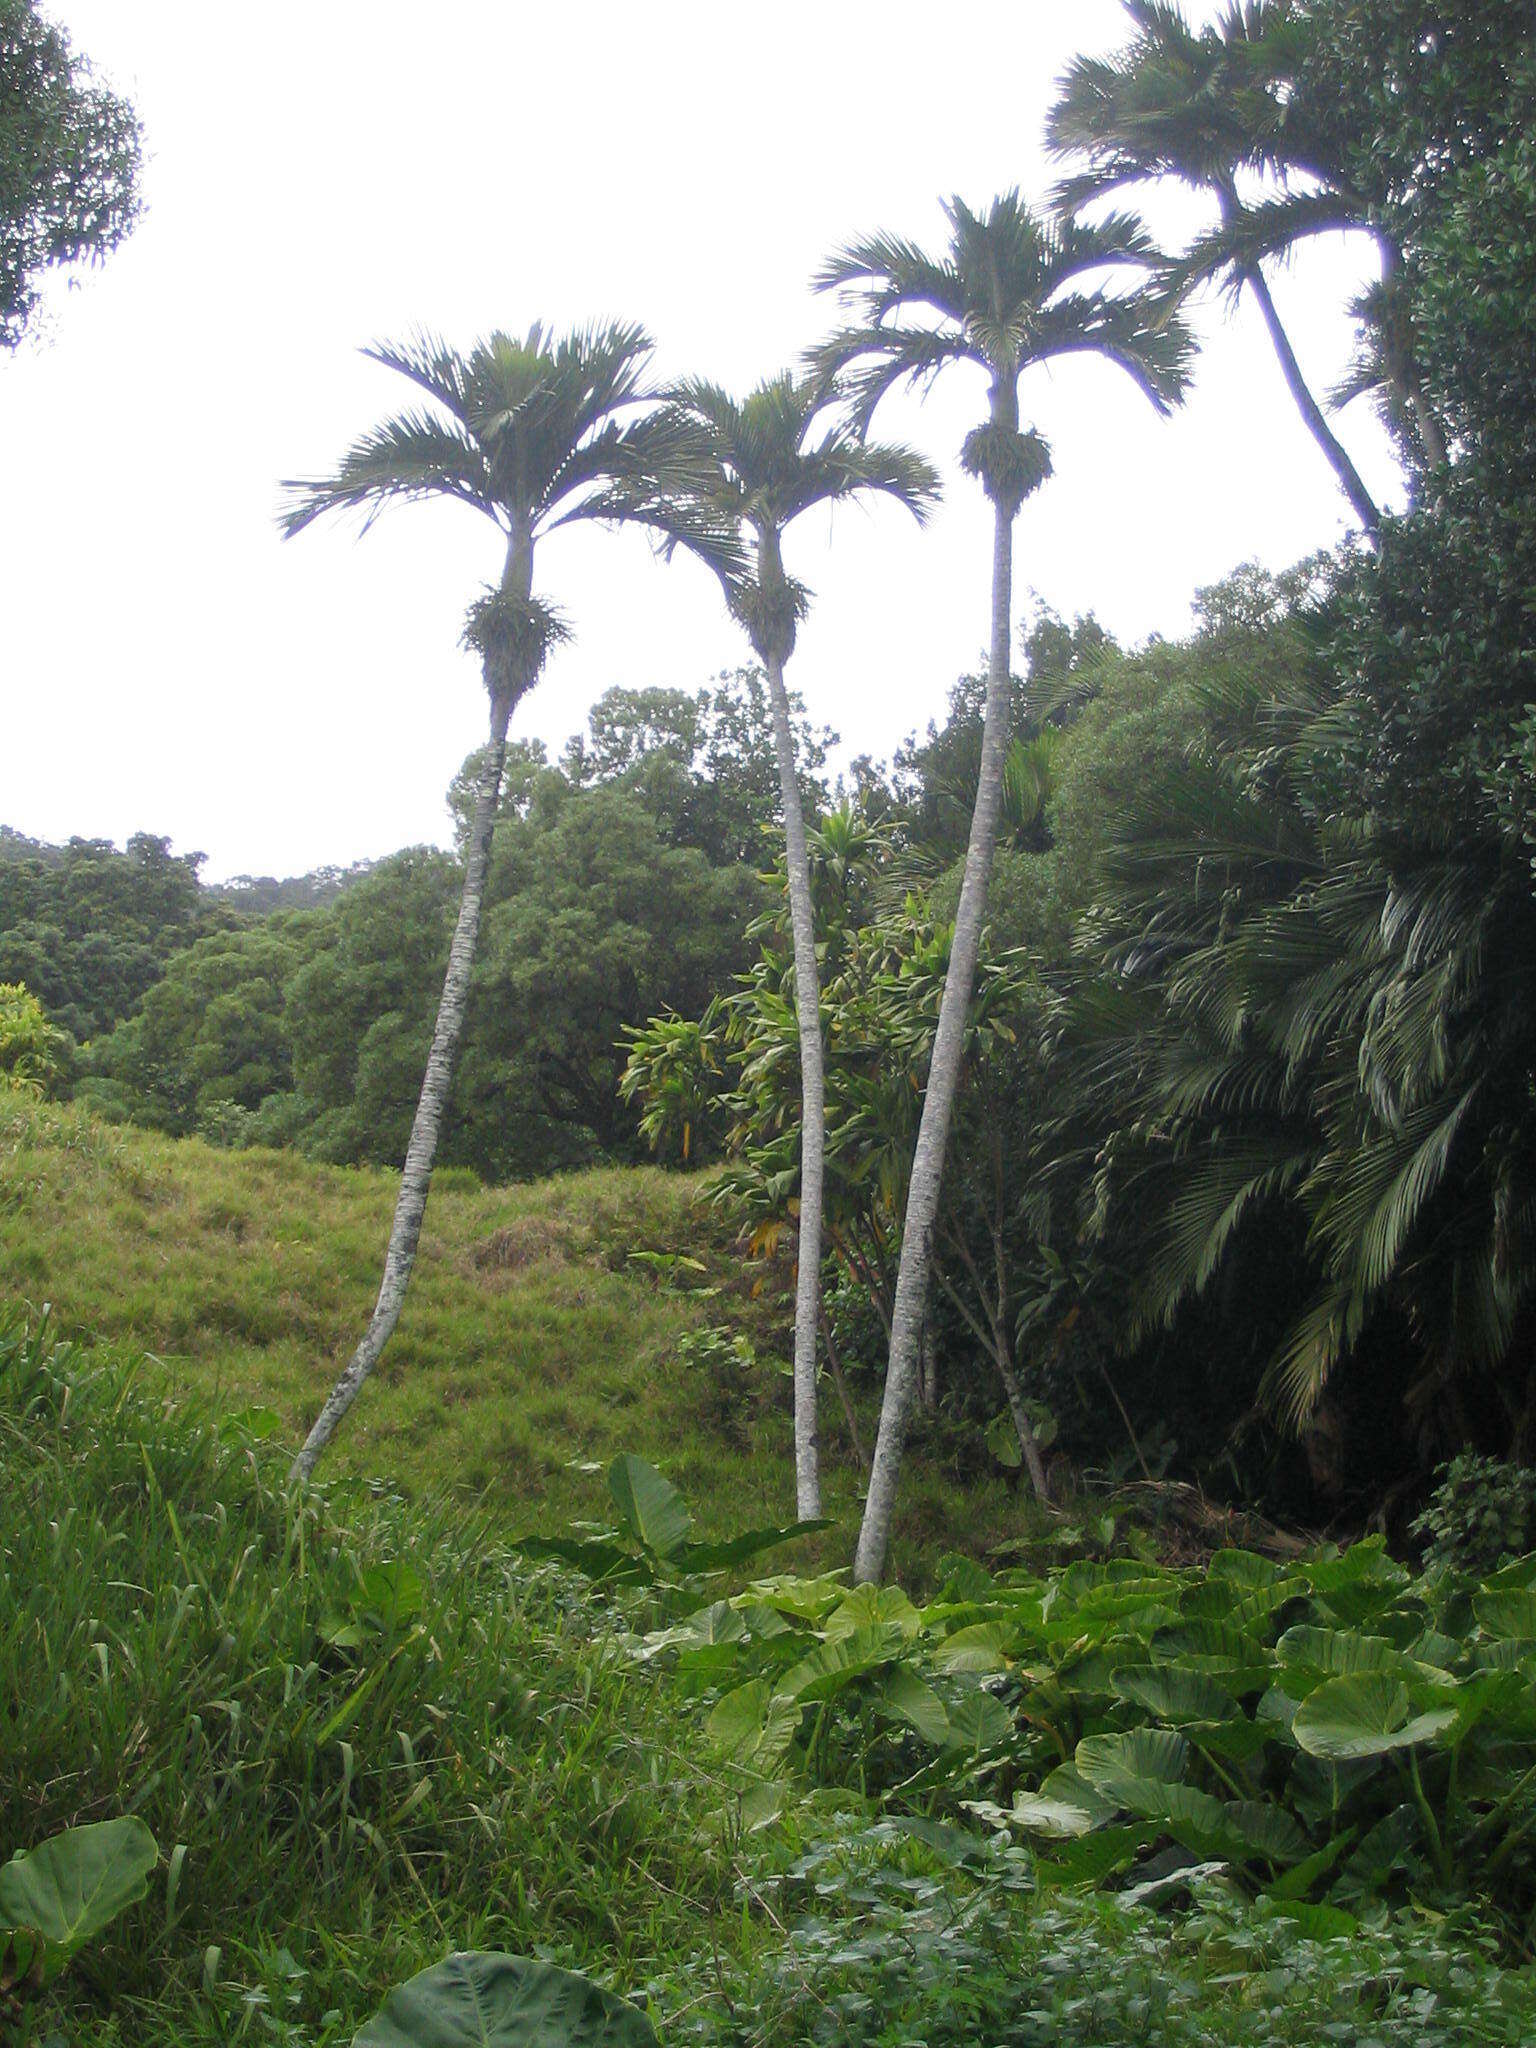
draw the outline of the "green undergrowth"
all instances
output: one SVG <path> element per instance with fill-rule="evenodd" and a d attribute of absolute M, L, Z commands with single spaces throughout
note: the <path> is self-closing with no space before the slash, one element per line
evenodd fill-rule
<path fill-rule="evenodd" d="M 39 1993 L 1 2022 L 17 2042 L 95 2048 L 241 2043 L 341 2048 L 394 1984 L 461 1948 L 507 1949 L 579 1970 L 648 2007 L 663 2048 L 918 2048 L 1019 2044 L 1378 2043 L 1384 2048 L 1529 2041 L 1536 2019 L 1532 1977 L 1496 1966 L 1485 1929 L 1424 1914 L 1380 1916 L 1341 1942 L 1256 1911 L 1219 1878 L 1181 1878 L 1114 1901 L 1041 1888 L 1030 1848 L 1001 1836 L 880 1815 L 875 1801 L 810 1789 L 760 1824 L 662 1660 L 636 1661 L 634 1629 L 662 1618 L 658 1590 L 598 1591 L 558 1566 L 534 1567 L 452 1499 L 415 1500 L 346 1480 L 298 1505 L 284 1491 L 282 1460 L 236 1420 L 167 1401 L 140 1358 L 118 1347 L 63 1344 L 12 1313 L 0 1331 L 0 1862 L 71 1827 L 133 1815 L 159 1846 L 147 1887 Z"/>
<path fill-rule="evenodd" d="M 55 2019 L 69 2042 L 346 2041 L 390 1985 L 456 1947 L 542 1953 L 625 1986 L 655 1976 L 709 1923 L 740 1937 L 729 1798 L 660 1679 L 639 1681 L 616 1655 L 603 1617 L 567 1578 L 531 1569 L 463 1511 L 343 1483 L 299 1506 L 285 1494 L 282 1465 L 233 1427 L 169 1408 L 131 1358 L 59 1345 L 13 1318 L 0 1339 L 0 1859 L 69 1827 L 131 1813 L 151 1828 L 163 1858 L 147 1894 L 45 1994 L 36 2037 Z"/>
<path fill-rule="evenodd" d="M 445 1485 L 480 1499 L 503 1527 L 554 1526 L 603 1510 L 601 1472 L 621 1450 L 645 1456 L 684 1488 L 707 1535 L 785 1518 L 794 1503 L 785 1291 L 760 1288 L 701 1194 L 701 1178 L 648 1168 L 612 1168 L 493 1190 L 462 1169 L 437 1173 L 408 1304 L 382 1364 L 340 1431 L 327 1465 L 422 1493 Z M 148 1350 L 155 1384 L 232 1409 L 261 1404 L 275 1411 L 283 1441 L 295 1444 L 354 1345 L 374 1302 L 397 1180 L 381 1170 L 325 1168 L 288 1151 L 230 1151 L 95 1121 L 82 1109 L 0 1094 L 0 1298 L 50 1305 L 60 1328 Z M 947 1546 L 983 1552 L 1032 1528 L 1031 1510 L 1007 1474 L 959 1486 L 941 1456 L 918 1446 L 906 1470 L 896 1552 L 901 1569 L 918 1573 Z M 824 1463 L 830 1532 L 804 1555 L 832 1565 L 850 1554 L 862 1483 L 831 1396 L 826 1403 Z M 706 1337 L 715 1325 L 747 1341 L 747 1365 Z M 864 1432 L 874 1437 L 873 1389 Z"/>

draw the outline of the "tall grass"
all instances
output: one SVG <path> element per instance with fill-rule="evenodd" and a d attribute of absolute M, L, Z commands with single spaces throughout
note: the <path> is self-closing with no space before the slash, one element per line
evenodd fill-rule
<path fill-rule="evenodd" d="M 512 1528 L 551 1527 L 607 1511 L 600 1471 L 622 1450 L 637 1452 L 683 1487 L 707 1536 L 790 1518 L 794 1503 L 789 1393 L 787 1275 L 747 1266 L 692 1176 L 619 1167 L 493 1190 L 460 1169 L 437 1174 L 413 1284 L 397 1335 L 334 1445 L 326 1466 L 426 1492 L 450 1483 Z M 372 1305 L 396 1187 L 390 1173 L 319 1166 L 290 1152 L 233 1152 L 95 1121 L 83 1109 L 0 1094 L 0 1298 L 52 1305 L 60 1327 L 148 1350 L 154 1387 L 188 1392 L 226 1409 L 269 1404 L 295 1446 L 356 1341 Z M 906 1575 L 947 1548 L 981 1549 L 1026 1527 L 1029 1514 L 1004 1476 L 963 1487 L 918 1445 L 907 1470 L 897 1556 Z M 861 1488 L 834 1401 L 824 1421 L 828 1512 L 840 1524 L 814 1554 L 830 1565 L 849 1554 Z M 750 1337 L 759 1362 L 722 1389 L 687 1351 L 687 1338 L 715 1321 Z M 687 1253 L 706 1268 L 668 1275 L 630 1257 L 633 1252 Z"/>
<path fill-rule="evenodd" d="M 390 1984 L 456 1946 L 535 1951 L 627 1986 L 651 1976 L 712 1919 L 734 1925 L 728 1798 L 707 1773 L 664 1695 L 614 1653 L 605 1618 L 562 1581 L 528 1571 L 472 1519 L 349 1484 L 299 1506 L 282 1489 L 282 1464 L 233 1429 L 175 1413 L 150 1392 L 137 1362 L 61 1344 L 12 1317 L 0 1330 L 0 1857 L 73 1823 L 136 1812 L 152 1827 L 166 1859 L 146 1901 L 78 1961 L 55 1995 L 69 2042 L 264 2040 L 345 2041 Z"/>

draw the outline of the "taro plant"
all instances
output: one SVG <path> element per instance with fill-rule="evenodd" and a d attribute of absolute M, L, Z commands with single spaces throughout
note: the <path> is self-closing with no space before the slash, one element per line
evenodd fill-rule
<path fill-rule="evenodd" d="M 1521 1946 L 1536 1902 L 1536 1558 L 1520 1559 L 1482 1583 L 1445 1573 L 1419 1578 L 1371 1542 L 1283 1564 L 1241 1549 L 1219 1552 L 1203 1572 L 1126 1559 L 1076 1563 L 1041 1578 L 959 1564 L 936 1599 L 920 1608 L 898 1588 L 845 1587 L 839 1577 L 765 1579 L 647 1638 L 643 1655 L 670 1658 L 707 1713 L 710 1736 L 747 1785 L 842 1784 L 915 1819 L 965 1819 L 1030 1844 L 1040 1887 L 1131 1886 L 1173 1870 L 1215 1865 L 1274 1910 L 1320 1932 L 1348 1931 L 1362 1906 L 1411 1901 L 1439 1912 L 1471 1899 Z"/>
<path fill-rule="evenodd" d="M 655 2048 L 656 2035 L 639 2008 L 579 1975 L 532 1958 L 484 1951 L 455 1953 L 392 1990 L 377 2015 L 355 2036 L 354 2048 Z"/>
<path fill-rule="evenodd" d="M 62 1830 L 30 1851 L 17 1852 L 0 1870 L 0 2023 L 16 2017 L 25 1998 L 57 1977 L 77 1951 L 103 1931 L 120 1913 L 143 1897 L 160 1854 L 154 1836 L 140 1818 L 127 1816 Z"/>
<path fill-rule="evenodd" d="M 577 1528 L 569 1537 L 557 1538 L 533 1534 L 517 1539 L 512 1547 L 531 1560 L 560 1562 L 574 1567 L 589 1580 L 616 1586 L 683 1587 L 703 1575 L 732 1569 L 800 1535 L 829 1526 L 825 1521 L 753 1529 L 717 1543 L 694 1539 L 692 1515 L 677 1488 L 647 1462 L 627 1452 L 612 1461 L 606 1480 L 619 1519 L 616 1528 Z"/>

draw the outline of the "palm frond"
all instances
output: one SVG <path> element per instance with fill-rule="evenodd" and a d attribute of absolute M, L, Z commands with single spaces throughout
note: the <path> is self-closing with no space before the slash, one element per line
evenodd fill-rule
<path fill-rule="evenodd" d="M 461 428 L 425 414 L 403 414 L 364 434 L 347 450 L 334 474 L 327 478 L 285 480 L 280 487 L 285 496 L 279 522 L 285 537 L 292 537 L 324 514 L 353 510 L 362 512 L 362 528 L 365 532 L 384 505 L 392 501 L 447 497 L 457 499 L 492 517 L 498 517 L 488 464 L 472 437 Z"/>

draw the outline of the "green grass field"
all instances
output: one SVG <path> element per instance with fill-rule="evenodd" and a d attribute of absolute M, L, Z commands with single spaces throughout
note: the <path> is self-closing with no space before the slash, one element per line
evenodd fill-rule
<path fill-rule="evenodd" d="M 460 1170 L 437 1175 L 408 1306 L 379 1371 L 347 1419 L 327 1466 L 425 1493 L 443 1485 L 486 1500 L 502 1527 L 553 1529 L 607 1512 L 600 1468 L 621 1450 L 637 1451 L 680 1485 L 709 1535 L 793 1517 L 786 1308 L 782 1291 L 759 1292 L 693 1177 L 624 1167 L 492 1190 Z M 94 1121 L 79 1109 L 0 1096 L 0 1299 L 52 1308 L 59 1328 L 149 1350 L 168 1390 L 187 1390 L 225 1410 L 270 1406 L 295 1443 L 362 1330 L 375 1294 L 396 1183 L 385 1171 L 320 1167 L 291 1152 L 231 1152 Z M 981 1552 L 1022 1529 L 1029 1510 L 1003 1477 L 960 1489 L 919 1444 L 907 1467 L 896 1564 L 908 1577 L 948 1546 Z M 804 1562 L 839 1563 L 850 1553 L 861 1484 L 830 1389 L 823 1407 L 827 1510 L 839 1526 L 804 1548 Z M 679 1354 L 679 1340 L 713 1322 L 747 1333 L 760 1355 L 756 1368 L 723 1384 Z M 671 1281 L 630 1258 L 633 1252 L 687 1253 L 709 1269 Z"/>

